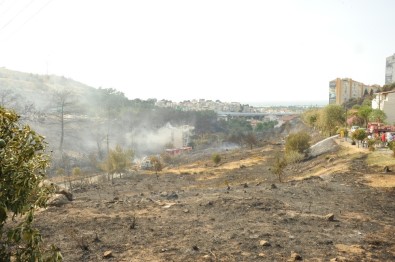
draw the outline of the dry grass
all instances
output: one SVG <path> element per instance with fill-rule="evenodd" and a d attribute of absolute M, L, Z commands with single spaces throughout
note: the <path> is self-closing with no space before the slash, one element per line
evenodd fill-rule
<path fill-rule="evenodd" d="M 394 188 L 395 186 L 395 176 L 392 174 L 368 174 L 370 175 L 365 175 L 364 178 L 367 182 L 366 184 L 373 187 L 388 188 Z"/>
<path fill-rule="evenodd" d="M 395 166 L 395 158 L 392 153 L 393 152 L 385 152 L 385 153 L 381 151 L 374 151 L 369 154 L 367 160 L 367 164 L 370 166 L 376 166 L 380 167 L 391 166 Z"/>
<path fill-rule="evenodd" d="M 365 148 L 359 148 L 351 145 L 347 143 L 341 143 L 342 149 L 339 154 L 352 160 L 360 157 L 367 154 L 366 164 L 371 167 L 377 170 L 376 173 L 368 174 L 363 177 L 367 182 L 366 184 L 373 187 L 390 188 L 395 187 L 395 176 L 388 174 L 383 174 L 382 172 L 385 166 L 387 166 L 395 172 L 395 159 L 391 151 L 385 150 L 377 150 L 372 152 Z"/>

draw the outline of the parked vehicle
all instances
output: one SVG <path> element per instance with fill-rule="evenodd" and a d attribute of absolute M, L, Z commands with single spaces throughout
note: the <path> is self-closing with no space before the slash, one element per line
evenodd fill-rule
<path fill-rule="evenodd" d="M 370 133 L 376 133 L 376 134 L 384 132 L 395 132 L 395 126 L 388 125 L 382 124 L 384 123 L 370 122 L 372 123 L 368 123 L 368 129 Z"/>
<path fill-rule="evenodd" d="M 360 128 L 359 126 L 352 126 L 350 130 L 350 133 L 352 133 L 356 130 Z"/>

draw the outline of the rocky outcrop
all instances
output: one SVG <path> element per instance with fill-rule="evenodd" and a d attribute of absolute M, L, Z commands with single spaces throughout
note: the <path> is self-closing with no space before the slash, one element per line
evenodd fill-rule
<path fill-rule="evenodd" d="M 337 134 L 336 136 L 334 136 L 330 137 L 318 142 L 309 148 L 308 156 L 309 158 L 313 158 L 323 154 L 331 152 L 335 152 L 338 148 L 338 145 L 335 140 L 338 136 Z"/>

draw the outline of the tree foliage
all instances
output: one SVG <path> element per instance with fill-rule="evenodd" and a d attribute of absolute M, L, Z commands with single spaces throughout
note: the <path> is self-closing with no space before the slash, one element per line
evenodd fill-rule
<path fill-rule="evenodd" d="M 239 118 L 241 119 L 236 118 L 235 119 L 231 119 L 226 122 L 226 128 L 230 134 L 244 134 L 252 131 L 252 127 L 250 123 L 245 119 Z"/>
<path fill-rule="evenodd" d="M 213 154 L 212 156 L 212 160 L 216 166 L 217 165 L 222 161 L 220 160 L 222 160 L 220 155 L 217 153 L 215 154 Z"/>
<path fill-rule="evenodd" d="M 274 121 L 270 120 L 271 121 L 260 122 L 257 124 L 254 131 L 257 132 L 264 132 L 266 130 L 273 128 L 278 124 L 278 121 Z"/>
<path fill-rule="evenodd" d="M 318 126 L 320 130 L 327 134 L 331 135 L 335 134 L 338 127 L 344 125 L 345 123 L 345 113 L 344 108 L 338 105 L 330 104 L 332 105 L 328 105 L 321 110 L 320 113 L 318 121 Z"/>
<path fill-rule="evenodd" d="M 288 164 L 285 157 L 280 155 L 281 154 L 276 154 L 274 161 L 271 167 L 272 172 L 278 177 L 280 184 L 283 180 L 282 177 L 283 179 L 284 170 Z"/>
<path fill-rule="evenodd" d="M 391 83 L 393 84 L 388 84 L 384 85 L 381 89 L 382 92 L 386 92 L 390 91 L 395 90 L 395 83 Z"/>
<path fill-rule="evenodd" d="M 253 147 L 255 145 L 257 145 L 258 141 L 254 133 L 250 132 L 244 136 L 244 142 L 250 147 L 251 151 Z"/>
<path fill-rule="evenodd" d="M 314 108 L 313 108 L 305 111 L 302 115 L 302 119 L 305 123 L 311 127 L 317 127 L 317 123 L 320 115 L 320 109 Z"/>
<path fill-rule="evenodd" d="M 129 104 L 129 100 L 125 97 L 124 93 L 112 88 L 99 88 L 97 93 L 95 95 L 95 100 L 97 109 L 94 113 L 105 118 L 110 119 L 118 116 L 122 109 L 123 109 Z"/>
<path fill-rule="evenodd" d="M 364 126 L 366 127 L 368 123 L 369 117 L 370 113 L 371 115 L 372 110 L 371 106 L 367 105 L 362 105 L 358 110 L 357 115 L 361 118 L 362 118 L 364 122 Z"/>
<path fill-rule="evenodd" d="M 369 115 L 369 119 L 370 121 L 375 122 L 384 123 L 386 119 L 387 118 L 385 113 L 382 110 L 378 109 L 373 109 Z"/>
<path fill-rule="evenodd" d="M 152 165 L 152 167 L 156 173 L 162 171 L 163 167 L 162 162 L 161 162 L 159 157 L 155 156 L 151 156 L 150 159 L 150 161 Z"/>
<path fill-rule="evenodd" d="M 194 124 L 195 128 L 195 132 L 196 134 L 200 134 L 216 132 L 219 128 L 217 118 L 217 113 L 213 111 L 209 110 L 205 111 L 200 111 L 194 112 L 194 116 L 195 120 L 193 124 Z"/>
<path fill-rule="evenodd" d="M 359 129 L 355 130 L 352 134 L 352 138 L 353 140 L 357 140 L 358 141 L 358 145 L 359 147 L 359 143 L 365 139 L 366 137 L 367 139 L 367 134 L 365 130 L 363 129 Z"/>
<path fill-rule="evenodd" d="M 120 145 L 116 145 L 115 149 L 110 149 L 109 153 L 106 160 L 104 162 L 102 166 L 102 169 L 112 176 L 115 174 L 120 174 L 124 173 L 131 167 L 132 163 L 132 159 L 134 156 L 134 152 L 130 149 L 128 149 L 124 150 Z"/>
<path fill-rule="evenodd" d="M 0 253 L 1 261 L 11 261 L 11 256 L 18 261 L 41 261 L 45 258 L 48 261 L 61 261 L 61 256 L 54 247 L 53 253 L 45 251 L 42 244 L 42 239 L 39 231 L 31 226 L 34 218 L 34 212 L 37 208 L 44 207 L 53 189 L 53 188 L 39 185 L 45 179 L 45 171 L 49 161 L 48 156 L 44 153 L 45 147 L 44 138 L 38 134 L 28 126 L 20 126 L 18 123 L 20 117 L 13 112 L 0 107 L 0 187 Z M 15 217 L 22 216 L 22 221 L 18 224 L 11 223 L 6 226 L 8 217 Z"/>
<path fill-rule="evenodd" d="M 295 133 L 289 135 L 286 139 L 285 144 L 285 150 L 287 153 L 293 151 L 295 151 L 299 153 L 304 153 L 310 146 L 310 142 L 311 138 L 309 134 L 303 131 Z"/>

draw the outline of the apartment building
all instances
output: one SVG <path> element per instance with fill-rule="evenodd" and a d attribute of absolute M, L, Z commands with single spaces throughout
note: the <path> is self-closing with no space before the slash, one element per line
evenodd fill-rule
<path fill-rule="evenodd" d="M 395 82 L 395 54 L 391 56 L 386 58 L 386 63 L 385 80 L 385 84 L 390 84 Z"/>
<path fill-rule="evenodd" d="M 387 117 L 386 122 L 390 124 L 395 124 L 395 91 L 387 91 L 389 92 L 384 92 L 376 93 L 374 98 L 372 101 L 372 108 L 375 109 L 379 109 L 383 111 L 386 115 Z"/>
<path fill-rule="evenodd" d="M 371 85 L 373 86 L 366 85 L 360 82 L 355 81 L 350 78 L 337 78 L 329 82 L 329 104 L 336 104 L 340 105 L 352 98 L 360 98 L 364 96 L 367 92 L 368 94 L 377 92 L 380 87 L 379 85 Z"/>

